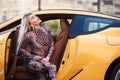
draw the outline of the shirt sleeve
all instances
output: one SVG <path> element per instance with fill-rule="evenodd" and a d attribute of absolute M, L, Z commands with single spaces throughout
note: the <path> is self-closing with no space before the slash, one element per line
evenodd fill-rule
<path fill-rule="evenodd" d="M 20 47 L 20 52 L 22 53 L 29 58 L 33 58 L 35 56 L 33 54 L 29 54 L 31 53 L 27 51 L 26 48 L 30 43 L 31 39 L 30 38 L 30 34 L 26 34 L 23 39 L 22 43 Z"/>
<path fill-rule="evenodd" d="M 50 58 L 54 50 L 54 42 L 52 42 L 50 46 L 50 49 L 47 55 L 47 57 L 49 57 Z"/>
<path fill-rule="evenodd" d="M 52 35 L 49 27 L 45 27 L 46 31 L 49 33 L 50 39 L 51 42 L 49 51 L 47 55 L 47 57 L 49 57 L 50 58 L 54 50 L 54 43 Z"/>

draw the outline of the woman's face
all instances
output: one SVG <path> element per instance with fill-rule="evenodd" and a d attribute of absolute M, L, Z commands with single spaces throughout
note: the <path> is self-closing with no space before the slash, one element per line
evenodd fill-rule
<path fill-rule="evenodd" d="M 41 23 L 41 19 L 38 17 L 32 14 L 29 16 L 29 21 L 31 26 L 35 26 L 40 24 Z"/>

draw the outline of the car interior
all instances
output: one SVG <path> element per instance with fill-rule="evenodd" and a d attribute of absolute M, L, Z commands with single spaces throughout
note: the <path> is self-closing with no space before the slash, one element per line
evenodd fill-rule
<path fill-rule="evenodd" d="M 16 55 L 17 39 L 19 34 L 19 27 L 18 27 L 20 23 L 20 20 L 16 21 L 17 22 L 10 24 L 12 25 L 7 25 L 10 27 L 8 28 L 5 27 L 1 30 L 6 30 L 7 28 L 7 30 L 11 29 L 16 26 L 17 26 L 16 30 L 12 31 L 7 40 L 6 50 L 5 61 L 5 76 L 6 80 L 18 80 L 29 79 L 33 79 L 37 78 L 37 74 L 35 73 L 30 72 L 28 69 L 27 70 L 24 64 L 24 60 L 23 57 L 22 57 L 18 55 L 20 54 Z M 54 23 L 54 20 L 57 20 L 59 24 L 57 25 L 60 25 L 59 31 L 55 34 L 53 34 L 53 38 L 55 42 L 55 48 L 54 52 L 51 57 L 50 59 L 50 63 L 51 62 L 57 66 L 57 72 L 59 69 L 60 65 L 62 58 L 62 57 L 64 53 L 65 47 L 67 43 L 68 38 L 68 34 L 70 27 L 71 22 L 73 17 L 75 16 L 70 14 L 68 15 L 67 13 L 66 15 L 60 14 L 62 15 L 58 14 L 56 15 L 53 14 L 49 15 L 36 15 L 39 16 L 41 18 L 43 25 L 47 25 L 46 22 L 48 23 L 48 22 L 53 20 Z M 6 60 L 7 58 L 8 56 L 8 60 Z M 49 24 L 48 25 L 49 27 Z"/>

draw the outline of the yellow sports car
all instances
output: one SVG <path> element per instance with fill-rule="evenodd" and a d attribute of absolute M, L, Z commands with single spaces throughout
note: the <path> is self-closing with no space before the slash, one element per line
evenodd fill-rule
<path fill-rule="evenodd" d="M 42 19 L 42 24 L 40 25 L 45 25 L 49 26 L 52 32 L 55 43 L 56 50 L 55 51 L 51 57 L 50 62 L 56 64 L 57 68 L 57 80 L 120 80 L 120 18 L 118 17 L 113 16 L 99 13 L 83 11 L 73 10 L 45 10 L 41 11 L 31 12 L 33 13 Z M 37 75 L 26 68 L 24 64 L 24 60 L 22 56 L 18 54 L 16 54 L 17 40 L 19 33 L 19 29 L 22 16 L 18 16 L 18 17 L 13 18 L 4 22 L 0 24 L 0 80 L 36 80 Z M 43 76 L 41 75 L 41 77 L 45 77 Z"/>

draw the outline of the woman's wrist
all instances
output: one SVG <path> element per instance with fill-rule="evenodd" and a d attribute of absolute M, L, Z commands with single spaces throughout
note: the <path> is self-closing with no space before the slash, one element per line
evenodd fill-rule
<path fill-rule="evenodd" d="M 42 57 L 39 59 L 42 60 L 44 58 Z"/>
<path fill-rule="evenodd" d="M 49 62 L 50 57 L 46 57 L 46 58 Z"/>
<path fill-rule="evenodd" d="M 36 60 L 42 60 L 44 58 L 40 56 L 34 56 L 33 59 Z"/>

